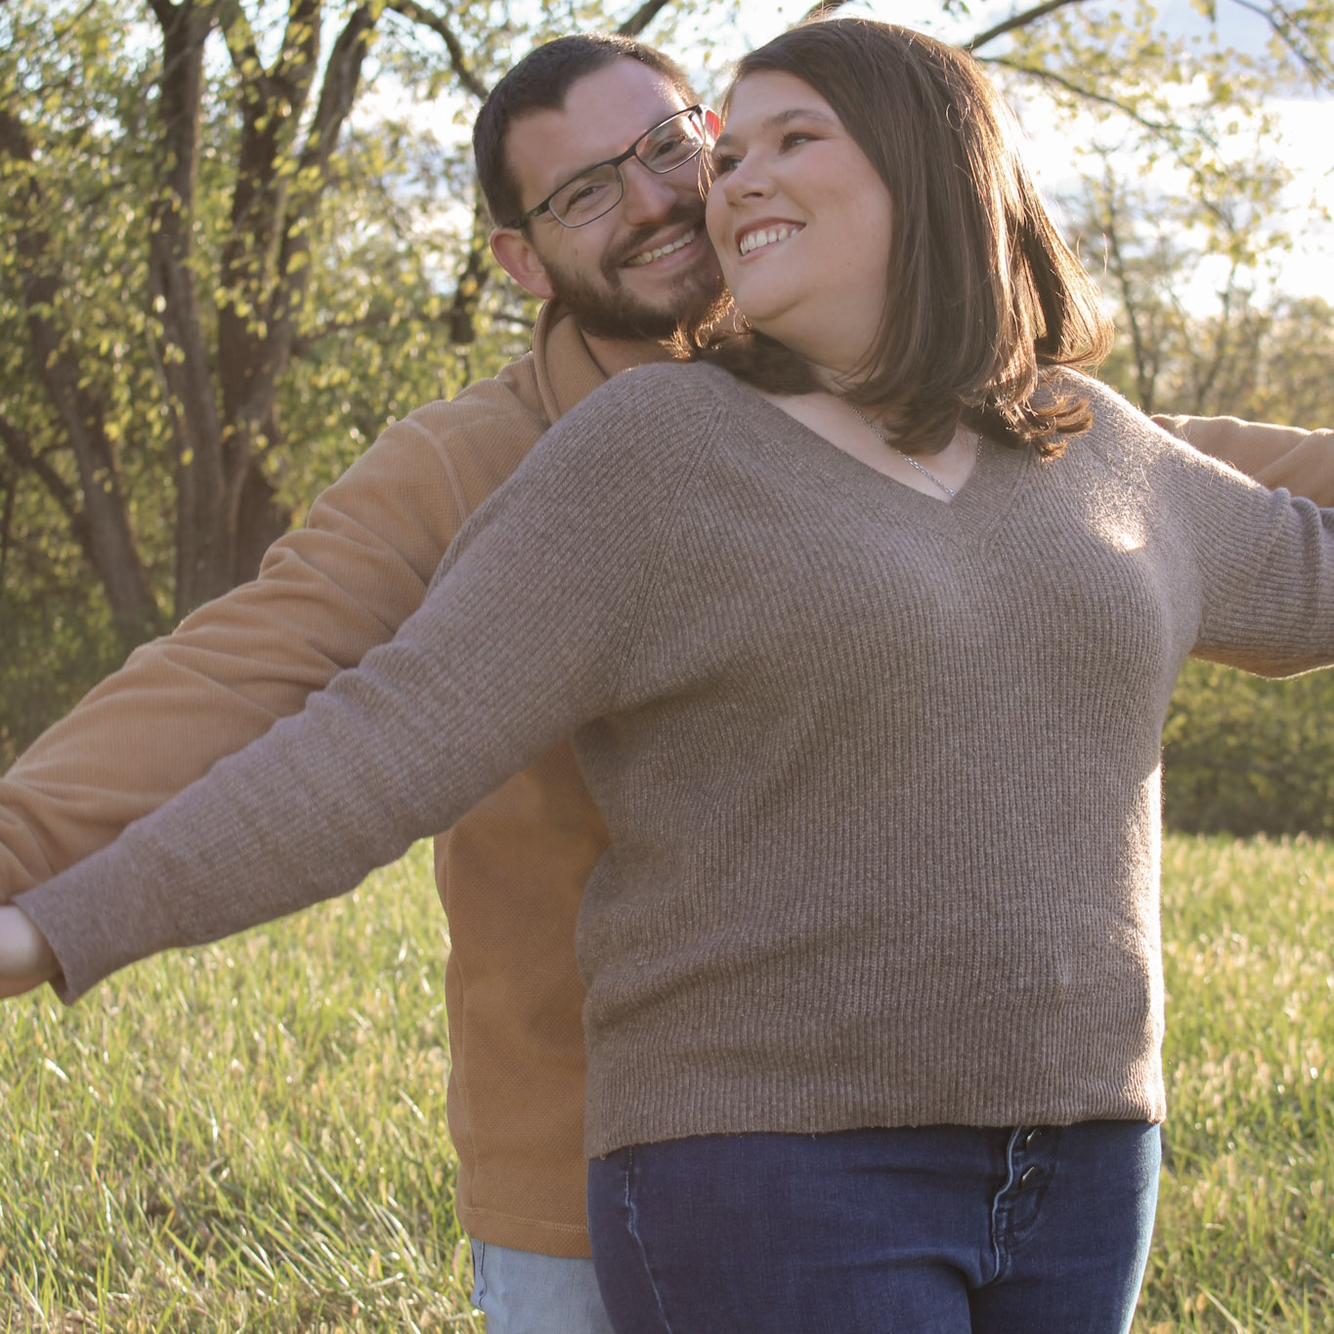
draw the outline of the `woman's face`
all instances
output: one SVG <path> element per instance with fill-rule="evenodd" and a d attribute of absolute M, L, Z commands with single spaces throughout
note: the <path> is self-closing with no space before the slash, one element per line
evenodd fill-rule
<path fill-rule="evenodd" d="M 754 327 L 791 347 L 817 365 L 842 374 L 860 366 L 879 327 L 887 292 L 892 201 L 887 187 L 826 101 L 806 82 L 786 73 L 762 72 L 744 77 L 734 88 L 725 129 L 712 153 L 716 176 L 708 195 L 707 228 L 737 305 Z"/>

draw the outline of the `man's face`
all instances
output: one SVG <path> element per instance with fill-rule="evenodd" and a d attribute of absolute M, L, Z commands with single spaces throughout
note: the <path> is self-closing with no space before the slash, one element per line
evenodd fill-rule
<path fill-rule="evenodd" d="M 497 250 L 507 268 L 536 295 L 559 297 L 587 333 L 604 338 L 626 340 L 668 337 L 680 318 L 708 309 L 721 293 L 720 271 L 704 230 L 698 157 L 665 174 L 654 174 L 634 157 L 621 164 L 625 196 L 610 212 L 579 228 L 566 228 L 545 212 L 520 232 L 501 229 Z M 505 148 L 523 209 L 530 209 L 591 165 L 619 155 L 641 135 L 687 104 L 667 79 L 632 59 L 619 59 L 572 84 L 562 109 L 534 112 L 513 122 Z M 526 269 L 519 273 L 506 257 L 520 253 Z"/>

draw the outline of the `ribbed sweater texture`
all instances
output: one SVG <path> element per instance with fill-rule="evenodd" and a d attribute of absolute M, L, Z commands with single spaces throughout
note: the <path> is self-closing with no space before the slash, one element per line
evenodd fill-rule
<path fill-rule="evenodd" d="M 563 419 L 461 531 L 422 606 L 394 640 L 105 850 L 16 900 L 53 942 L 71 998 L 114 969 L 162 948 L 199 943 L 347 890 L 569 735 L 612 838 L 587 888 L 577 947 L 588 987 L 588 1153 L 695 1134 L 943 1123 L 1003 1125 L 1164 1116 L 1158 879 L 1160 735 L 1175 677 L 1191 652 L 1276 675 L 1334 661 L 1334 512 L 1264 490 L 1163 434 L 1102 386 L 1069 374 L 1055 386 L 1091 397 L 1096 425 L 1056 461 L 986 441 L 974 473 L 952 504 L 936 500 L 873 471 L 713 367 L 654 366 L 618 377 Z"/>

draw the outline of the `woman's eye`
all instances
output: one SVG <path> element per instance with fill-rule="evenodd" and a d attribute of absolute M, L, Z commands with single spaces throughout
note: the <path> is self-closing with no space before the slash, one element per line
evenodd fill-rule
<path fill-rule="evenodd" d="M 781 142 L 781 147 L 785 150 L 789 148 L 798 146 L 811 140 L 813 136 L 807 133 L 799 131 L 792 131 L 783 135 Z"/>
<path fill-rule="evenodd" d="M 713 156 L 712 164 L 715 175 L 725 174 L 735 168 L 740 159 L 735 155 L 723 154 Z"/>

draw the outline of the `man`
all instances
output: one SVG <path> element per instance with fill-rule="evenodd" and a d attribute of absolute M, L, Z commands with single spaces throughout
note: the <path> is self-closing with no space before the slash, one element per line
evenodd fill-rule
<path fill-rule="evenodd" d="M 170 637 L 147 646 L 30 749 L 0 785 L 0 898 L 8 898 L 90 853 L 282 716 L 392 633 L 418 604 L 436 564 L 461 522 L 508 476 L 547 426 L 615 372 L 665 355 L 659 343 L 681 316 L 716 300 L 719 276 L 706 243 L 695 167 L 707 124 L 679 70 L 657 52 L 619 39 L 579 37 L 544 46 L 511 71 L 483 108 L 474 137 L 480 181 L 498 225 L 491 244 L 499 261 L 527 290 L 546 300 L 529 355 L 449 403 L 430 404 L 396 425 L 312 508 L 308 527 L 274 545 L 258 580 L 199 610 Z M 606 833 L 582 786 L 570 747 L 562 746 L 494 793 L 438 842 L 437 871 L 454 943 L 445 981 L 453 1056 L 448 1117 L 460 1160 L 459 1214 L 475 1245 L 479 1300 L 493 1334 L 577 1334 L 608 1329 L 589 1264 L 584 1218 L 582 993 L 571 950 L 582 883 L 605 846 Z M 1320 453 L 1302 433 L 1215 423 L 1201 427 L 1216 448 L 1273 481 Z"/>

